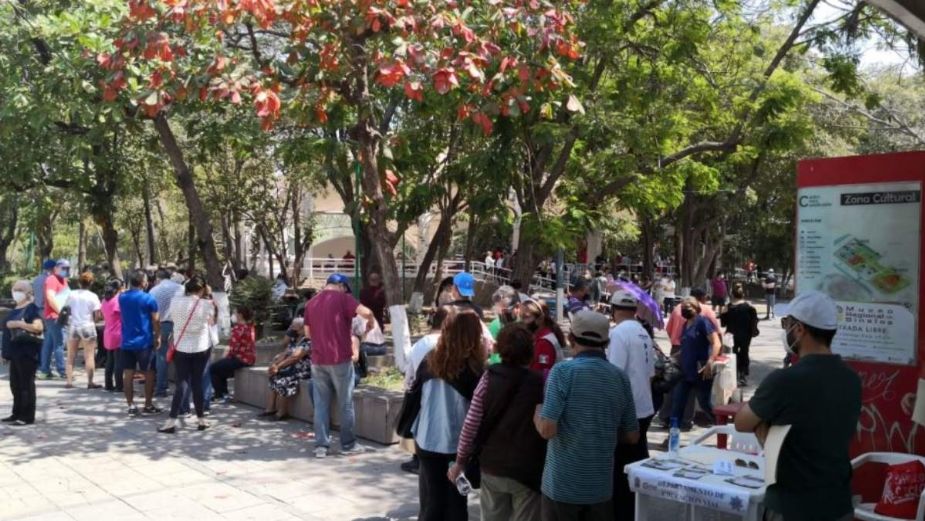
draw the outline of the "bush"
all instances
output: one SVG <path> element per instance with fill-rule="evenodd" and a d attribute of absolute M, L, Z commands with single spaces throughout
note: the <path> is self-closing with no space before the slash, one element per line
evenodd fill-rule
<path fill-rule="evenodd" d="M 273 281 L 264 277 L 250 275 L 243 280 L 237 283 L 233 288 L 229 296 L 229 302 L 231 306 L 231 313 L 239 306 L 247 307 L 253 311 L 255 324 L 262 326 L 268 319 L 270 315 Z"/>

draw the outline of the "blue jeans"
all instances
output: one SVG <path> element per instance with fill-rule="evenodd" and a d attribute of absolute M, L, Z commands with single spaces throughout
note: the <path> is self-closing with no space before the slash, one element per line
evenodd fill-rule
<path fill-rule="evenodd" d="M 51 375 L 51 359 L 54 357 L 55 366 L 60 376 L 65 376 L 64 351 L 64 343 L 63 330 L 57 323 L 57 319 L 44 319 L 44 335 L 40 361 L 40 372 L 47 375 Z"/>
<path fill-rule="evenodd" d="M 204 411 L 209 411 L 211 402 L 214 392 L 211 380 L 211 356 L 206 361 L 201 377 L 204 403 L 203 402 Z M 192 391 L 191 386 L 187 386 L 185 392 L 183 393 L 179 411 L 183 416 L 190 412 L 190 406 L 192 399 Z"/>
<path fill-rule="evenodd" d="M 674 389 L 672 399 L 672 410 L 671 417 L 678 419 L 679 423 L 683 421 L 684 414 L 689 394 L 692 389 L 696 391 L 696 396 L 701 408 L 712 420 L 713 416 L 712 399 L 711 393 L 712 393 L 713 380 L 703 380 L 698 375 L 695 381 L 689 381 L 685 378 L 678 382 Z"/>
<path fill-rule="evenodd" d="M 168 388 L 168 365 L 166 357 L 170 337 L 173 331 L 173 322 L 161 322 L 160 326 L 161 336 L 161 340 L 160 347 L 156 354 L 156 379 L 155 394 L 160 395 L 166 395 Z"/>
<path fill-rule="evenodd" d="M 330 409 L 332 398 L 336 398 L 336 404 L 340 413 L 340 436 L 342 449 L 350 449 L 355 445 L 356 440 L 354 432 L 355 416 L 352 398 L 354 387 L 354 368 L 352 360 L 336 365 L 312 365 L 312 389 L 314 408 L 313 424 L 316 442 L 316 446 L 326 448 L 330 447 L 330 427 L 331 413 Z"/>

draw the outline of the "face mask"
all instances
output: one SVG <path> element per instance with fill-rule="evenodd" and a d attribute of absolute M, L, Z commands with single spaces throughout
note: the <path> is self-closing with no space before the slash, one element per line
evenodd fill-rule
<path fill-rule="evenodd" d="M 288 338 L 289 338 L 294 340 L 299 338 L 299 333 L 293 330 L 288 330 L 286 334 Z"/>
<path fill-rule="evenodd" d="M 13 291 L 12 294 L 12 298 L 18 305 L 26 300 L 26 294 L 25 292 L 17 291 Z"/>
<path fill-rule="evenodd" d="M 230 322 L 233 324 L 237 324 L 238 322 L 238 317 L 236 314 L 232 314 L 230 318 Z"/>
<path fill-rule="evenodd" d="M 539 325 L 536 322 L 532 322 L 526 325 L 526 326 L 528 330 L 532 333 L 534 333 L 539 329 Z"/>
<path fill-rule="evenodd" d="M 681 314 L 682 316 L 685 320 L 689 320 L 695 317 L 695 312 L 691 309 L 682 309 Z"/>

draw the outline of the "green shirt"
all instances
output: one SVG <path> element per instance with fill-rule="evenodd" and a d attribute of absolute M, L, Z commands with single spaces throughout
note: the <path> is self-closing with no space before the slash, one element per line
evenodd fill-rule
<path fill-rule="evenodd" d="M 499 334 L 502 328 L 502 324 L 500 318 L 496 317 L 494 320 L 489 323 L 488 328 L 491 335 L 494 340 L 497 340 Z"/>
<path fill-rule="evenodd" d="M 836 355 L 810 355 L 802 358 L 792 367 L 774 371 L 763 381 L 749 404 L 752 411 L 765 422 L 774 425 L 792 425 L 782 448 L 777 471 L 777 483 L 767 489 L 766 507 L 784 516 L 785 521 L 833 521 L 853 511 L 850 486 L 852 472 L 849 455 L 849 446 L 856 432 L 861 406 L 861 382 L 859 376 Z"/>

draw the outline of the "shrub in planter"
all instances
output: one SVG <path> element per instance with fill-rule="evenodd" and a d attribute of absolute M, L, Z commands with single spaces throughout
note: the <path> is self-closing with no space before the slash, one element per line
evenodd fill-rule
<path fill-rule="evenodd" d="M 246 307 L 254 311 L 254 320 L 258 337 L 262 334 L 264 323 L 269 319 L 272 303 L 272 293 L 273 281 L 263 277 L 251 275 L 236 284 L 229 295 L 229 300 L 232 310 L 240 306 Z"/>

